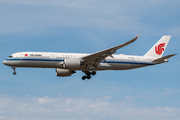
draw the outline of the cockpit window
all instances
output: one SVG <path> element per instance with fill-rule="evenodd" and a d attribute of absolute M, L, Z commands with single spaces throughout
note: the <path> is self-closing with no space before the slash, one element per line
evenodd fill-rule
<path fill-rule="evenodd" d="M 9 58 L 12 58 L 14 56 L 10 55 Z"/>

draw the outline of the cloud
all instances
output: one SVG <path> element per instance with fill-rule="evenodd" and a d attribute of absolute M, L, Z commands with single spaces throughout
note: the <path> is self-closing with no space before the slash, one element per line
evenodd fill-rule
<path fill-rule="evenodd" d="M 111 102 L 109 100 L 110 97 L 104 96 L 106 97 L 93 99 L 87 98 L 78 98 L 66 97 L 62 95 L 55 97 L 47 97 L 38 98 L 30 96 L 23 97 L 19 98 L 20 97 L 16 97 L 2 96 L 1 94 L 0 101 L 0 119 L 7 120 L 38 120 L 42 119 L 47 120 L 59 120 L 57 119 L 66 120 L 74 119 L 77 120 L 81 120 L 88 119 L 86 120 L 97 119 L 101 119 L 106 120 L 110 119 L 139 120 L 145 120 L 143 119 L 150 120 L 154 119 L 163 120 L 167 120 L 171 119 L 174 120 L 178 120 L 180 117 L 180 108 L 168 107 L 151 107 L 153 108 L 147 107 L 139 107 L 134 104 L 127 101 Z"/>
<path fill-rule="evenodd" d="M 163 93 L 161 94 L 164 95 L 176 95 L 180 93 L 180 89 L 177 89 L 165 88 Z"/>
<path fill-rule="evenodd" d="M 124 99 L 130 101 L 134 100 L 135 98 L 131 96 L 125 96 Z"/>
<path fill-rule="evenodd" d="M 105 29 L 103 28 L 110 29 L 117 29 L 125 31 L 143 31 L 147 29 L 157 29 L 157 23 L 152 23 L 152 21 L 158 21 L 156 17 L 157 16 L 157 9 L 163 9 L 167 6 L 170 6 L 167 1 L 157 0 L 159 1 L 149 0 L 145 1 L 141 0 L 133 1 L 134 0 L 128 1 L 119 1 L 115 0 L 111 1 L 95 0 L 69 0 L 65 1 L 61 0 L 51 0 L 53 1 L 43 0 L 19 0 L 15 1 L 11 0 L 2 0 L 0 6 L 0 10 L 5 12 L 0 13 L 1 17 L 0 24 L 1 29 L 0 30 L 1 33 L 12 32 L 35 31 L 42 31 L 51 27 L 57 26 L 76 27 L 83 27 Z M 163 13 L 166 9 L 161 14 L 161 10 L 159 13 L 163 16 L 167 15 Z M 152 18 L 151 24 L 147 22 Z M 163 7 L 158 8 L 160 7 L 156 5 L 163 5 Z"/>
<path fill-rule="evenodd" d="M 46 26 L 46 27 L 51 26 L 59 25 L 60 26 L 82 27 L 105 28 L 118 28 L 125 29 L 127 24 L 128 30 L 131 25 L 131 28 L 137 28 L 140 23 L 136 20 L 136 18 L 128 16 L 129 15 L 122 15 L 118 14 L 118 11 L 125 11 L 122 7 L 121 3 L 112 2 L 112 3 L 107 2 L 85 1 L 74 1 L 70 0 L 66 1 L 59 1 L 55 0 L 51 1 L 43 1 L 41 0 L 37 1 L 31 0 L 33 1 L 23 1 L 21 0 L 14 2 L 10 0 L 5 2 L 5 6 L 11 5 L 11 9 L 10 7 L 5 13 L 2 13 L 3 19 L 1 19 L 1 24 L 4 28 L 3 31 L 7 30 L 8 32 L 10 26 L 12 27 L 16 27 L 16 30 L 30 29 L 34 28 Z M 17 10 L 12 10 L 14 9 L 19 9 Z M 3 9 L 7 9 L 6 7 Z"/>
<path fill-rule="evenodd" d="M 43 104 L 55 102 L 57 101 L 53 99 L 48 99 L 48 96 L 44 97 L 46 98 L 41 98 L 37 99 L 38 103 Z"/>

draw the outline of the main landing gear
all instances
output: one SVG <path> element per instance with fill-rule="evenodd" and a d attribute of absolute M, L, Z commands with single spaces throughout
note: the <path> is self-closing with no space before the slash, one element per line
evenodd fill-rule
<path fill-rule="evenodd" d="M 13 71 L 14 71 L 13 74 L 14 75 L 16 75 L 16 72 L 15 67 L 12 67 Z"/>
<path fill-rule="evenodd" d="M 91 71 L 93 72 L 88 71 L 84 71 L 84 72 L 86 75 L 82 77 L 82 81 L 83 80 L 87 79 L 85 78 L 90 79 L 91 77 L 91 75 L 95 75 L 96 73 L 96 71 Z"/>

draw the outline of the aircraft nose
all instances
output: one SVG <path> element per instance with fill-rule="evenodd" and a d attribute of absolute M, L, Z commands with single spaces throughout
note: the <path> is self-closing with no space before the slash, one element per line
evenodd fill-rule
<path fill-rule="evenodd" d="M 7 65 L 7 61 L 5 59 L 3 62 L 4 65 Z"/>

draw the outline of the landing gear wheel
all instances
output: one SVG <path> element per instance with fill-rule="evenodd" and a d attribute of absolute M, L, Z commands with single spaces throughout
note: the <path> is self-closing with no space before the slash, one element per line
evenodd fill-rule
<path fill-rule="evenodd" d="M 90 79 L 91 77 L 92 76 L 87 76 L 87 79 Z"/>
<path fill-rule="evenodd" d="M 86 76 L 84 76 L 83 75 L 82 80 L 85 80 L 86 78 Z"/>
<path fill-rule="evenodd" d="M 16 72 L 13 72 L 14 75 L 16 75 Z"/>
<path fill-rule="evenodd" d="M 91 75 L 96 75 L 96 71 L 81 71 L 85 73 L 85 76 L 82 77 L 82 80 L 89 79 L 91 79 Z"/>
<path fill-rule="evenodd" d="M 16 71 L 14 66 L 12 66 L 13 72 L 14 70 L 13 74 L 16 75 Z"/>
<path fill-rule="evenodd" d="M 87 72 L 86 75 L 89 76 L 92 74 L 89 72 Z"/>
<path fill-rule="evenodd" d="M 96 75 L 96 72 L 94 71 L 90 74 L 95 75 Z"/>

